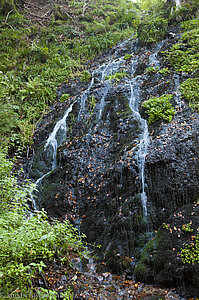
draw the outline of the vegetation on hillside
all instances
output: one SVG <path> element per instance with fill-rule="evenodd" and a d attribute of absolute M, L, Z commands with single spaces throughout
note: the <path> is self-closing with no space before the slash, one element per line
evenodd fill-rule
<path fill-rule="evenodd" d="M 135 30 L 139 21 L 136 5 L 128 1 L 119 1 L 111 3 L 104 1 L 97 1 L 93 0 L 86 4 L 82 1 L 73 1 L 67 2 L 53 1 L 51 5 L 46 8 L 51 10 L 50 16 L 47 9 L 46 17 L 41 16 L 39 19 L 38 12 L 31 12 L 29 7 L 25 6 L 26 14 L 18 9 L 9 11 L 7 15 L 4 14 L 0 16 L 1 23 L 0 32 L 1 45 L 0 48 L 0 87 L 1 125 L 0 138 L 1 144 L 5 147 L 9 147 L 10 154 L 20 147 L 24 151 L 27 146 L 31 144 L 33 133 L 38 120 L 48 111 L 48 107 L 57 101 L 56 89 L 61 83 L 66 82 L 71 78 L 80 77 L 82 79 L 87 68 L 87 61 L 92 59 L 97 55 L 109 48 L 113 47 L 117 42 L 131 35 Z M 13 0 L 8 2 L 12 4 Z"/>

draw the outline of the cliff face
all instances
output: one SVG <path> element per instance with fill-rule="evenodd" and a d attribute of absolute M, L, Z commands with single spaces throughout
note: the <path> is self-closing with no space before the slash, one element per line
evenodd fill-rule
<path fill-rule="evenodd" d="M 169 46 L 170 40 L 163 41 L 156 46 L 148 48 L 140 48 L 136 43 L 129 40 L 112 50 L 104 64 L 92 66 L 92 79 L 84 90 L 71 100 L 74 104 L 66 120 L 66 129 L 61 128 L 56 132 L 57 142 L 57 156 L 53 158 L 53 147 L 44 147 L 46 140 L 41 147 L 41 138 L 48 137 L 44 127 L 35 139 L 36 154 L 32 166 L 32 177 L 36 179 L 42 176 L 42 172 L 48 173 L 42 180 L 39 193 L 38 205 L 45 208 L 50 215 L 57 217 L 67 217 L 86 235 L 89 243 L 101 244 L 98 253 L 112 271 L 118 273 L 128 269 L 128 274 L 132 273 L 135 266 L 135 275 L 137 279 L 165 284 L 177 284 L 181 281 L 185 281 L 189 273 L 178 258 L 176 251 L 169 262 L 171 268 L 164 262 L 158 261 L 158 257 L 168 257 L 173 248 L 180 250 L 186 238 L 177 235 L 171 238 L 165 229 L 159 230 L 156 245 L 148 246 L 150 251 L 143 249 L 144 245 L 160 226 L 164 222 L 169 224 L 173 222 L 172 214 L 185 205 L 192 203 L 196 200 L 199 193 L 199 166 L 198 162 L 199 148 L 199 117 L 181 101 L 179 94 L 179 84 L 183 78 L 183 74 L 176 74 L 172 71 L 166 75 L 157 71 L 150 74 L 145 71 L 147 67 L 164 67 L 160 52 Z M 159 121 L 149 127 L 149 137 L 146 133 L 145 120 L 147 116 L 141 107 L 142 102 L 152 96 L 160 96 L 164 94 L 173 94 L 172 103 L 176 110 L 176 114 L 170 123 Z M 143 201 L 143 188 L 147 195 L 146 212 Z M 72 87 L 68 85 L 62 88 L 62 93 L 66 92 Z M 198 279 L 197 275 L 194 280 L 189 279 L 189 284 L 194 285 Z M 185 221 L 188 222 L 190 209 L 185 212 Z M 193 233 L 197 233 L 198 226 L 194 224 Z M 73 84 L 73 91 L 78 90 L 78 85 Z M 131 54 L 128 59 L 124 58 L 124 54 Z M 177 261 L 176 269 L 171 265 Z M 54 158 L 56 163 L 51 171 Z M 175 275 L 180 267 L 182 272 Z M 143 259 L 144 253 L 146 254 L 146 260 Z M 183 220 L 178 225 L 183 226 Z M 141 162 L 145 163 L 144 169 Z M 167 273 L 169 269 L 169 281 Z"/>

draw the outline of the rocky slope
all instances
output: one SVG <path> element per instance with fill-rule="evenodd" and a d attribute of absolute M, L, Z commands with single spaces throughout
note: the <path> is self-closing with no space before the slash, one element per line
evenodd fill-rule
<path fill-rule="evenodd" d="M 35 154 L 31 168 L 31 177 L 36 180 L 46 174 L 40 183 L 37 205 L 46 209 L 50 215 L 61 218 L 65 216 L 73 222 L 80 230 L 86 234 L 88 242 L 100 244 L 101 248 L 97 251 L 100 258 L 105 261 L 108 268 L 118 274 L 126 270 L 127 276 L 131 276 L 135 270 L 136 280 L 173 285 L 191 285 L 190 294 L 198 295 L 197 287 L 198 283 L 198 266 L 184 266 L 177 254 L 183 244 L 193 235 L 197 233 L 198 225 L 196 217 L 190 236 L 177 234 L 182 229 L 183 223 L 189 223 L 189 216 L 193 211 L 196 216 L 198 212 L 197 204 L 193 207 L 192 203 L 196 200 L 199 193 L 198 142 L 198 114 L 189 108 L 181 101 L 179 93 L 179 84 L 184 78 L 183 74 L 177 74 L 172 70 L 165 75 L 157 71 L 151 75 L 145 71 L 147 67 L 157 67 L 161 69 L 165 66 L 161 52 L 169 47 L 174 41 L 172 35 L 172 40 L 168 39 L 156 45 L 142 48 L 133 39 L 119 45 L 109 53 L 101 64 L 97 63 L 91 68 L 92 80 L 79 94 L 79 82 L 74 82 L 62 87 L 60 93 L 69 93 L 74 95 L 69 99 L 73 105 L 72 110 L 66 119 L 66 131 L 62 128 L 57 131 L 56 138 L 58 143 L 57 156 L 53 158 L 53 146 L 45 147 L 49 132 L 45 128 L 53 128 L 56 121 L 52 114 L 50 126 L 45 119 L 35 138 Z M 145 112 L 141 107 L 141 103 L 151 96 L 159 96 L 163 94 L 173 94 L 172 103 L 176 110 L 176 114 L 170 123 L 159 121 L 149 127 L 149 142 L 144 169 L 140 168 L 139 161 L 146 153 L 140 150 L 143 139 L 143 123 L 147 116 Z M 143 183 L 142 170 L 144 174 L 144 186 L 147 196 L 147 203 L 145 212 L 142 200 Z M 159 229 L 163 222 L 170 225 L 169 229 L 176 227 L 176 235 L 171 235 L 170 230 L 163 228 Z M 119 73 L 125 73 L 124 77 L 119 80 L 117 75 L 108 81 L 106 76 L 110 76 Z M 184 219 L 178 220 L 177 216 L 185 205 L 184 212 Z M 130 58 L 125 58 L 124 54 L 131 54 Z M 132 101 L 136 107 L 132 110 Z M 196 274 L 192 279 L 189 274 Z M 52 167 L 55 159 L 57 163 Z"/>

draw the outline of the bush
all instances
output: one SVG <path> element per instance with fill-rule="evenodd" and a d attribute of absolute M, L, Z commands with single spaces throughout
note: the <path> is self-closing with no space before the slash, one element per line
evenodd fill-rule
<path fill-rule="evenodd" d="M 180 87 L 181 93 L 184 99 L 188 101 L 190 106 L 195 108 L 199 108 L 199 78 L 190 78 L 188 79 L 182 83 Z"/>
<path fill-rule="evenodd" d="M 199 29 L 194 29 L 184 33 L 183 32 L 180 42 L 177 43 L 173 45 L 171 49 L 167 52 L 166 53 L 167 58 L 171 66 L 173 66 L 176 71 L 179 72 L 194 73 L 195 76 L 198 76 L 199 72 L 199 57 L 198 53 L 199 49 Z"/>
<path fill-rule="evenodd" d="M 0 150 L 0 240 L 0 280 L 1 292 L 5 294 L 9 291 L 19 288 L 25 288 L 32 285 L 34 278 L 43 271 L 47 263 L 51 262 L 55 259 L 61 263 L 68 263 L 68 252 L 72 250 L 76 252 L 81 256 L 84 249 L 82 245 L 82 237 L 79 237 L 76 229 L 66 220 L 62 222 L 55 220 L 49 222 L 46 213 L 43 211 L 35 213 L 33 217 L 27 217 L 28 206 L 26 204 L 27 199 L 30 192 L 34 187 L 28 184 L 22 187 L 19 186 L 15 177 L 11 174 L 12 164 L 6 157 L 5 153 Z"/>
<path fill-rule="evenodd" d="M 149 124 L 152 123 L 153 123 L 160 119 L 163 119 L 169 122 L 170 122 L 175 114 L 175 110 L 170 102 L 170 100 L 174 97 L 171 95 L 167 95 L 165 94 L 159 97 L 153 97 L 143 103 L 142 106 L 143 107 L 146 109 L 149 116 L 149 121 L 148 119 Z"/>
<path fill-rule="evenodd" d="M 151 17 L 153 18 L 147 18 L 145 22 L 141 23 L 138 29 L 138 36 L 139 40 L 142 45 L 159 42 L 160 41 L 164 39 L 166 35 L 168 27 L 168 20 L 160 17 L 155 18 Z"/>

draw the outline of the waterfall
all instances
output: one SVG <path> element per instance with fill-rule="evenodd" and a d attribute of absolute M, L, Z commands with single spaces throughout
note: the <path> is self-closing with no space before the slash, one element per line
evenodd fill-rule
<path fill-rule="evenodd" d="M 56 163 L 57 149 L 65 140 L 67 130 L 66 121 L 72 109 L 75 102 L 79 102 L 80 106 L 79 112 L 77 120 L 79 121 L 82 116 L 86 113 L 86 102 L 92 94 L 92 89 L 97 81 L 101 89 L 102 90 L 100 100 L 97 104 L 95 112 L 98 123 L 101 119 L 104 108 L 106 104 L 106 98 L 112 87 L 111 83 L 106 78 L 106 77 L 114 74 L 119 71 L 124 67 L 126 62 L 123 56 L 114 58 L 118 52 L 117 48 L 113 55 L 110 56 L 108 62 L 101 65 L 92 71 L 92 77 L 87 89 L 83 93 L 82 95 L 77 97 L 76 101 L 69 106 L 62 119 L 57 122 L 52 132 L 49 136 L 44 147 L 44 151 L 48 153 L 51 164 L 51 169 L 45 174 L 40 177 L 36 182 L 37 187 L 42 182 L 43 178 L 56 168 Z M 146 158 L 149 140 L 149 135 L 147 121 L 141 117 L 139 110 L 141 89 L 140 86 L 143 80 L 143 76 L 139 76 L 133 77 L 138 63 L 135 58 L 131 60 L 131 73 L 125 85 L 125 89 L 130 88 L 130 96 L 128 93 L 129 106 L 138 124 L 140 132 L 139 143 L 133 148 L 139 172 L 140 197 L 141 199 L 143 210 L 143 215 L 147 217 L 147 196 L 145 190 L 145 160 Z M 154 51 L 149 58 L 149 66 L 159 67 L 160 64 L 157 55 L 165 41 L 158 43 Z M 118 49 L 120 50 L 122 45 L 127 45 L 125 40 Z M 90 130 L 88 134 L 92 134 Z M 176 79 L 176 86 L 177 84 L 177 77 Z"/>
<path fill-rule="evenodd" d="M 160 64 L 158 59 L 157 56 L 158 53 L 165 42 L 165 40 L 164 40 L 160 42 L 159 42 L 156 47 L 154 53 L 150 55 L 149 60 L 149 61 L 148 65 L 151 66 L 158 68 L 160 67 Z"/>
<path fill-rule="evenodd" d="M 66 111 L 62 119 L 57 122 L 52 132 L 49 136 L 44 147 L 44 151 L 48 151 L 49 152 L 52 163 L 51 169 L 47 173 L 38 178 L 35 184 L 37 190 L 42 181 L 50 172 L 56 168 L 57 146 L 58 147 L 65 139 L 65 137 L 67 129 L 66 124 L 66 120 L 72 109 L 75 102 L 73 102 Z M 34 196 L 35 189 L 31 191 L 30 192 L 30 197 L 32 202 L 32 206 L 33 210 L 37 210 L 37 208 Z"/>
<path fill-rule="evenodd" d="M 147 214 L 147 197 L 145 191 L 145 176 L 144 172 L 145 164 L 145 160 L 147 153 L 148 146 L 149 140 L 149 135 L 147 121 L 141 117 L 140 113 L 139 112 L 139 96 L 140 88 L 139 88 L 141 81 L 141 76 L 137 76 L 137 77 L 131 79 L 130 82 L 130 90 L 129 105 L 137 120 L 140 125 L 141 131 L 142 131 L 139 144 L 135 147 L 134 146 L 134 150 L 137 150 L 137 154 L 136 156 L 138 167 L 139 172 L 140 192 L 140 196 L 142 204 L 143 210 L 143 214 L 146 218 Z M 132 77 L 135 71 L 136 62 L 132 60 L 132 75 L 131 73 Z"/>

